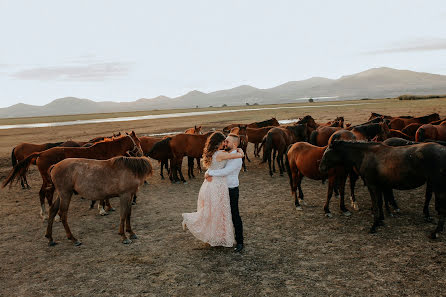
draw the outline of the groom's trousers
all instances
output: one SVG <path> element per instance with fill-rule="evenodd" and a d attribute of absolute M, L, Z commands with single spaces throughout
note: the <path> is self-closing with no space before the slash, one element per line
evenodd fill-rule
<path fill-rule="evenodd" d="M 240 188 L 237 187 L 233 188 L 229 188 L 230 203 L 232 216 L 232 219 L 235 231 L 235 239 L 238 245 L 239 244 L 243 244 L 243 227 L 242 220 L 239 213 L 239 208 L 238 204 L 239 196 L 239 189 Z"/>

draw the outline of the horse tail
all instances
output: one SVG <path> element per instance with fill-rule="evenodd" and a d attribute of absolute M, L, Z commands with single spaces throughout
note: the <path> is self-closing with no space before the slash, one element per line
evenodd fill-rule
<path fill-rule="evenodd" d="M 415 137 L 415 141 L 420 142 L 424 142 L 425 138 L 426 138 L 425 133 L 425 131 L 423 127 L 420 127 L 417 131 Z"/>
<path fill-rule="evenodd" d="M 273 144 L 272 133 L 268 133 L 266 136 L 265 141 L 263 152 L 262 164 L 263 163 L 264 163 L 269 159 L 271 158 L 272 148 L 273 150 Z"/>
<path fill-rule="evenodd" d="M 310 144 L 317 145 L 317 140 L 318 132 L 317 130 L 313 130 L 311 133 L 310 138 Z"/>
<path fill-rule="evenodd" d="M 293 187 L 293 183 L 292 174 L 290 166 L 288 157 L 288 153 L 290 149 L 292 146 L 292 144 L 290 144 L 287 149 L 285 155 L 285 164 L 288 175 L 289 176 L 290 186 Z"/>
<path fill-rule="evenodd" d="M 15 146 L 12 150 L 11 155 L 12 167 L 16 166 L 18 162 L 17 161 L 15 154 Z"/>
<path fill-rule="evenodd" d="M 30 165 L 31 164 L 39 157 L 40 153 L 33 153 L 23 160 L 16 165 L 14 167 L 10 172 L 8 176 L 4 182 L 2 184 L 2 188 L 3 188 L 7 185 L 12 183 L 18 176 L 21 176 L 26 177 L 27 172 Z"/>

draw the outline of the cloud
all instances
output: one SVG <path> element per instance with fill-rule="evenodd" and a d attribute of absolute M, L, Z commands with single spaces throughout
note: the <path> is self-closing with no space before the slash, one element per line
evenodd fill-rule
<path fill-rule="evenodd" d="M 378 50 L 367 52 L 364 54 L 383 54 L 394 53 L 417 52 L 434 51 L 439 50 L 446 50 L 446 39 L 438 39 L 436 40 L 432 40 L 428 41 L 424 40 L 419 40 L 406 45 L 407 46 L 402 46 L 393 48 Z"/>
<path fill-rule="evenodd" d="M 126 75 L 130 69 L 130 63 L 114 62 L 108 62 L 104 63 L 95 63 L 84 65 L 58 66 L 48 67 L 41 67 L 23 70 L 12 74 L 11 77 L 22 80 L 32 80 L 47 81 L 51 80 L 68 81 L 103 81 L 109 79 Z"/>

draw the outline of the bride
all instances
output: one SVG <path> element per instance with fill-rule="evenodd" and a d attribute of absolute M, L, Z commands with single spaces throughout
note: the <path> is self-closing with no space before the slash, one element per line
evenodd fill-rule
<path fill-rule="evenodd" d="M 234 230 L 231 213 L 230 200 L 226 177 L 218 177 L 214 176 L 211 182 L 205 180 L 202 185 L 199 192 L 197 204 L 197 211 L 193 213 L 182 213 L 183 220 L 182 224 L 184 229 L 187 227 L 192 234 L 198 239 L 213 246 L 219 246 L 232 247 L 235 242 L 234 234 Z M 243 151 L 237 148 L 237 153 L 230 154 L 224 150 L 225 135 L 220 132 L 214 132 L 208 139 L 204 147 L 203 160 L 203 165 L 209 169 L 221 169 L 225 167 L 227 160 L 239 158 L 243 158 Z"/>

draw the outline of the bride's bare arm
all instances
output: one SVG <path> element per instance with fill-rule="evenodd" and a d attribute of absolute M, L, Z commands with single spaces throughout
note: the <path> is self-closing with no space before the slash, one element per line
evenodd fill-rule
<path fill-rule="evenodd" d="M 242 150 L 237 149 L 237 153 L 233 154 L 226 152 L 219 152 L 216 157 L 217 161 L 221 162 L 220 161 L 232 159 L 243 158 L 244 155 Z"/>

